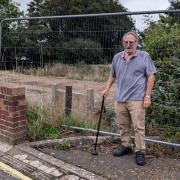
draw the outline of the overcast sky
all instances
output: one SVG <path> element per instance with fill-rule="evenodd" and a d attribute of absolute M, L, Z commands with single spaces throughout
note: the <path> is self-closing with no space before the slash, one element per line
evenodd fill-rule
<path fill-rule="evenodd" d="M 129 11 L 139 11 L 156 10 L 166 10 L 169 6 L 170 5 L 168 0 L 119 0 L 119 1 L 124 7 L 128 8 Z M 31 0 L 14 0 L 12 1 L 17 2 L 22 5 L 20 6 L 21 10 L 26 11 L 27 7 L 27 3 L 31 2 L 29 1 Z"/>

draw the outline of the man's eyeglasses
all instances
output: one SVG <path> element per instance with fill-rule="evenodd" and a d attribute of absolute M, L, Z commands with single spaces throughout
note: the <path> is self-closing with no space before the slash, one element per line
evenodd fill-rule
<path fill-rule="evenodd" d="M 130 44 L 128 45 L 132 45 L 136 42 L 134 41 L 124 41 L 125 46 L 126 45 Z"/>

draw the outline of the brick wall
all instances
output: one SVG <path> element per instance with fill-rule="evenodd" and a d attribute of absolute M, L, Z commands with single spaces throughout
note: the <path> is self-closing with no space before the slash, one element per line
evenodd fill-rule
<path fill-rule="evenodd" d="M 1 86 L 0 86 L 0 140 L 11 144 L 16 144 L 24 140 L 26 136 L 26 122 L 25 103 L 25 89 L 22 87 Z"/>

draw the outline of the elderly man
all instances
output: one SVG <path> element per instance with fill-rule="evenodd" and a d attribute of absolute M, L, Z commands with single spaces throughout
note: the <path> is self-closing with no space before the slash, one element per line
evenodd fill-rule
<path fill-rule="evenodd" d="M 151 106 L 151 97 L 152 91 L 154 84 L 155 79 L 154 74 L 156 73 L 156 69 L 152 60 L 147 52 L 138 50 L 137 48 L 138 44 L 138 36 L 133 32 L 127 32 L 123 37 L 123 41 L 124 51 L 120 52 L 115 55 L 113 59 L 111 68 L 111 72 L 108 79 L 106 87 L 102 92 L 102 96 L 107 96 L 110 89 L 116 79 L 115 107 L 117 119 L 117 124 L 120 134 L 121 140 L 121 144 L 118 148 L 113 151 L 113 156 L 122 156 L 128 154 L 132 152 L 131 143 L 131 127 L 133 128 L 135 135 L 135 145 L 136 163 L 143 166 L 146 163 L 145 158 L 145 144 L 144 140 L 145 134 L 145 112 L 147 108 Z"/>

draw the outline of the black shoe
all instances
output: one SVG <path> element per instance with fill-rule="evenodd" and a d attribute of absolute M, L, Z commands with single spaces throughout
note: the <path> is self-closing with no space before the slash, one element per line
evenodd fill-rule
<path fill-rule="evenodd" d="M 134 154 L 136 154 L 136 164 L 142 166 L 146 164 L 145 157 L 145 155 L 142 151 L 138 151 Z"/>
<path fill-rule="evenodd" d="M 132 153 L 132 149 L 128 147 L 126 147 L 122 145 L 121 146 L 114 150 L 113 153 L 114 156 L 121 156 Z"/>

